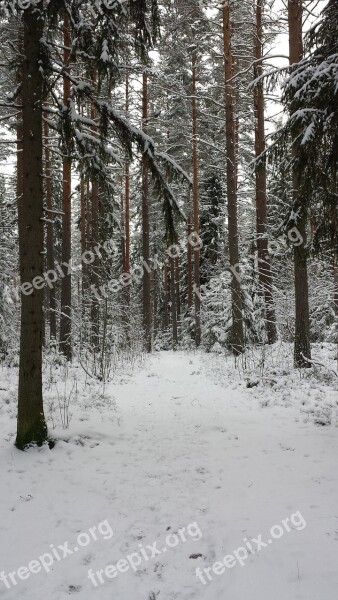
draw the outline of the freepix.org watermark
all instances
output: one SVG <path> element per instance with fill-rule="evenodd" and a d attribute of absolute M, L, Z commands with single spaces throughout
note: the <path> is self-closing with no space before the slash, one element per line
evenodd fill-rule
<path fill-rule="evenodd" d="M 42 0 L 1 0 L 0 4 L 0 8 L 6 9 L 6 13 L 30 9 L 28 8 L 32 7 L 38 7 L 41 1 Z M 102 9 L 107 9 L 114 10 L 118 5 L 122 5 L 128 0 L 96 0 L 96 7 L 98 11 L 102 14 Z"/>
<path fill-rule="evenodd" d="M 203 241 L 197 232 L 191 232 L 186 241 L 181 240 L 167 248 L 164 254 L 164 260 L 160 260 L 157 254 L 147 264 L 145 260 L 131 268 L 130 272 L 124 272 L 118 278 L 112 279 L 98 288 L 92 284 L 90 290 L 97 299 L 106 298 L 112 293 L 116 293 L 121 287 L 126 287 L 142 281 L 145 271 L 149 273 L 163 269 L 165 264 L 169 264 L 169 260 L 180 257 L 181 253 L 185 251 L 188 243 L 195 250 L 201 250 L 203 246 Z M 115 257 L 120 253 L 120 247 L 110 238 L 102 244 L 98 244 L 91 250 L 85 251 L 81 257 L 81 264 L 76 266 L 70 261 L 55 265 L 55 269 L 46 271 L 40 276 L 35 277 L 31 282 L 25 282 L 20 285 L 21 294 L 30 295 L 36 290 L 42 289 L 47 285 L 51 290 L 59 279 L 71 274 L 81 272 L 83 264 L 91 266 L 97 259 L 101 260 L 103 251 L 109 257 Z M 268 255 L 273 256 L 289 245 L 298 246 L 303 243 L 303 239 L 297 228 L 293 226 L 284 237 L 268 241 Z M 249 261 L 245 259 L 239 263 L 228 268 L 239 281 L 241 280 L 241 271 Z M 194 293 L 200 296 L 200 291 L 194 286 Z"/>
<path fill-rule="evenodd" d="M 0 572 L 0 581 L 4 584 L 7 589 L 17 585 L 20 580 L 26 580 L 32 575 L 38 574 L 44 570 L 47 574 L 50 572 L 54 564 L 61 561 L 77 552 L 88 545 L 101 539 L 105 540 L 109 540 L 113 537 L 114 533 L 108 521 L 104 520 L 96 526 L 89 528 L 87 532 L 83 532 L 78 535 L 73 546 L 69 548 L 69 540 L 59 545 L 50 544 L 48 552 L 42 554 L 37 558 L 29 562 L 27 566 L 22 566 L 15 570 L 8 573 Z"/>
<path fill-rule="evenodd" d="M 169 264 L 170 259 L 174 259 L 180 257 L 181 253 L 185 251 L 186 247 L 186 242 L 182 239 L 179 243 L 173 244 L 167 248 L 164 254 L 164 260 L 161 260 L 156 254 L 148 263 L 144 260 L 139 264 L 133 267 L 130 271 L 130 273 L 124 273 L 117 279 L 113 279 L 98 288 L 94 285 L 91 285 L 91 292 L 98 300 L 102 297 L 107 298 L 112 293 L 117 292 L 120 287 L 127 287 L 134 283 L 140 283 L 144 276 L 145 270 L 149 273 L 154 272 L 158 270 L 162 270 L 165 264 Z M 203 246 L 203 241 L 196 232 L 192 232 L 187 239 L 187 243 L 195 250 L 200 250 Z"/>
<path fill-rule="evenodd" d="M 226 555 L 222 560 L 214 562 L 212 566 L 204 568 L 196 568 L 196 576 L 203 585 L 206 585 L 212 581 L 215 575 L 219 576 L 225 573 L 227 569 L 232 569 L 237 565 L 244 566 L 249 556 L 260 552 L 271 545 L 274 541 L 282 538 L 285 534 L 294 531 L 302 531 L 306 526 L 306 522 L 299 510 L 287 518 L 283 519 L 281 523 L 270 527 L 269 535 L 264 542 L 261 533 L 255 538 L 250 539 L 246 538 L 243 539 L 243 544 L 231 553 Z"/>
<path fill-rule="evenodd" d="M 191 523 L 186 527 L 180 528 L 175 532 L 167 534 L 162 547 L 158 548 L 158 541 L 148 545 L 138 544 L 138 549 L 126 556 L 120 559 L 114 564 L 109 564 L 104 568 L 94 571 L 91 568 L 88 572 L 88 577 L 95 588 L 115 578 L 120 574 L 125 573 L 131 570 L 136 573 L 144 563 L 149 561 L 167 552 L 167 550 L 177 547 L 180 543 L 184 543 L 190 540 L 199 541 L 203 536 L 202 531 L 196 521 Z"/>
<path fill-rule="evenodd" d="M 110 238 L 102 244 L 97 244 L 92 250 L 88 250 L 83 253 L 81 257 L 81 264 L 76 266 L 71 261 L 60 264 L 56 264 L 54 269 L 46 271 L 40 276 L 35 277 L 31 282 L 23 282 L 20 287 L 22 294 L 27 295 L 33 294 L 34 290 L 38 290 L 42 289 L 47 285 L 51 290 L 58 280 L 63 278 L 67 275 L 81 271 L 83 264 L 88 265 L 92 265 L 97 259 L 101 260 L 103 251 L 108 257 L 113 258 L 119 254 L 120 250 L 119 246 Z M 159 260 L 157 255 L 150 260 L 149 264 L 144 260 L 139 264 L 134 266 L 129 273 L 122 273 L 118 279 L 113 279 L 99 290 L 92 284 L 91 290 L 94 295 L 98 297 L 99 293 L 106 297 L 107 292 L 116 292 L 120 286 L 125 287 L 130 285 L 134 282 L 140 282 L 144 275 L 145 270 L 149 273 L 158 269 L 162 269 L 164 264 L 168 263 L 169 259 L 178 257 L 185 250 L 186 244 L 184 239 L 180 243 L 172 245 L 166 249 L 164 261 Z M 187 243 L 194 249 L 201 249 L 203 245 L 202 240 L 196 232 L 192 232 L 187 239 Z"/>

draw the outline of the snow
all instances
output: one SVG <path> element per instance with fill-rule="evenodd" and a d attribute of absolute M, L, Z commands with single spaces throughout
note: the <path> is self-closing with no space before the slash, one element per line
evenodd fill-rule
<path fill-rule="evenodd" d="M 100 57 L 103 62 L 109 62 L 110 58 L 109 51 L 108 42 L 105 38 L 102 43 L 102 50 L 101 57 Z"/>
<path fill-rule="evenodd" d="M 234 358 L 222 355 L 185 352 L 164 352 L 156 354 L 133 368 L 127 362 L 116 372 L 112 382 L 99 385 L 79 367 L 65 368 L 55 362 L 45 369 L 45 403 L 50 431 L 58 440 L 54 450 L 33 448 L 22 454 L 13 447 L 15 428 L 16 368 L 2 369 L 0 403 L 2 493 L 0 498 L 1 524 L 0 572 L 12 572 L 68 541 L 73 550 L 77 536 L 106 521 L 115 533 L 112 537 L 97 534 L 97 540 L 52 565 L 50 571 L 32 574 L 9 589 L 0 580 L 0 598 L 27 600 L 45 597 L 49 600 L 63 600 L 73 594 L 80 600 L 145 600 L 204 599 L 317 600 L 335 598 L 338 581 L 336 553 L 338 540 L 337 473 L 338 438 L 336 426 L 320 427 L 301 411 L 308 392 L 328 394 L 330 404 L 338 400 L 335 388 L 326 380 L 316 384 L 313 375 L 301 378 L 284 360 L 276 365 L 277 345 L 274 357 L 257 381 L 234 368 Z M 213 580 L 205 585 L 196 577 L 195 569 L 210 567 L 243 545 L 244 538 L 268 538 L 270 529 L 298 511 L 306 522 L 306 527 L 298 530 L 294 526 L 279 539 L 220 575 L 212 574 Z M 195 535 L 149 560 L 144 560 L 136 573 L 130 569 L 94 587 L 88 576 L 88 569 L 96 571 L 156 542 L 162 550 L 167 536 L 194 523 Z M 284 389 L 263 384 L 263 379 L 272 377 L 272 368 L 283 370 L 285 375 L 279 380 Z M 70 418 L 69 429 L 63 430 L 61 426 L 61 416 Z M 334 347 L 327 345 L 325 352 L 328 356 Z"/>

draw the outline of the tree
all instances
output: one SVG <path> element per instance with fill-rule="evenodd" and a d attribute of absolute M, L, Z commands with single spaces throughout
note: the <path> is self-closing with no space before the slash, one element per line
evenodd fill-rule
<path fill-rule="evenodd" d="M 66 124 L 65 130 L 63 166 L 63 187 L 62 208 L 63 212 L 62 219 L 62 263 L 70 264 L 71 258 L 71 165 L 71 137 L 69 128 Z M 72 356 L 71 323 L 72 325 L 72 282 L 70 270 L 67 268 L 61 282 L 61 304 L 60 327 L 60 349 L 68 360 L 71 360 Z M 65 113 L 65 122 L 70 118 L 67 114 L 70 110 L 71 90 L 69 65 L 71 56 L 70 48 L 72 43 L 69 16 L 67 12 L 64 14 L 63 27 L 63 42 L 64 46 L 63 57 L 64 65 L 63 88 L 63 109 Z"/>
<path fill-rule="evenodd" d="M 333 310 L 337 304 L 337 190 L 336 186 L 337 178 L 338 119 L 336 97 L 338 10 L 336 2 L 332 0 L 325 6 L 320 20 L 310 31 L 307 37 L 307 51 L 305 57 L 300 61 L 303 54 L 300 21 L 301 3 L 290 4 L 289 9 L 290 30 L 292 37 L 293 62 L 297 61 L 284 84 L 283 100 L 288 109 L 289 116 L 276 141 L 278 152 L 284 152 L 290 138 L 293 142 L 294 177 L 296 178 L 297 191 L 292 212 L 291 226 L 296 225 L 301 233 L 304 242 L 295 255 L 296 267 L 300 261 L 301 277 L 296 277 L 298 309 L 303 315 L 299 323 L 299 329 L 304 321 L 306 336 L 301 339 L 298 330 L 296 335 L 295 358 L 296 364 L 309 366 L 307 350 L 308 322 L 307 282 L 302 285 L 302 275 L 306 276 L 306 217 L 311 211 L 312 246 L 315 255 L 324 256 L 327 251 L 331 254 L 331 266 L 333 277 Z M 305 349 L 300 346 L 299 338 Z M 305 310 L 301 309 L 305 301 Z"/>
<path fill-rule="evenodd" d="M 228 229 L 230 266 L 232 267 L 231 289 L 232 301 L 232 334 L 231 345 L 233 353 L 236 355 L 242 354 L 245 345 L 244 340 L 241 287 L 238 275 L 239 259 L 239 240 L 237 206 L 236 163 L 236 130 L 234 110 L 234 97 L 232 79 L 234 73 L 233 68 L 233 57 L 231 45 L 232 33 L 230 17 L 230 5 L 228 0 L 225 0 L 223 10 L 223 31 L 224 53 L 225 97 L 226 121 L 227 176 Z"/>
<path fill-rule="evenodd" d="M 145 151 L 142 158 L 142 253 L 144 269 L 143 282 L 143 320 L 145 347 L 147 352 L 151 352 L 152 347 L 151 316 L 151 278 L 149 269 L 150 259 L 150 231 L 149 208 L 148 185 L 148 166 L 147 151 Z M 146 71 L 143 74 L 142 112 L 142 126 L 145 134 L 147 129 L 148 107 L 148 79 Z"/>
<path fill-rule="evenodd" d="M 46 227 L 47 247 L 47 267 L 48 271 L 52 271 L 55 269 L 54 248 L 54 231 L 52 201 L 52 174 L 49 144 L 49 129 L 46 115 L 45 114 L 44 125 L 45 164 L 45 188 L 46 203 L 47 223 Z M 55 342 L 57 329 L 56 322 L 56 291 L 54 286 L 48 287 L 48 289 L 50 338 Z"/>
<path fill-rule="evenodd" d="M 255 150 L 256 158 L 259 162 L 256 168 L 256 186 L 255 190 L 256 198 L 256 222 L 259 280 L 265 303 L 266 319 L 267 340 L 270 345 L 277 340 L 276 320 L 272 290 L 272 280 L 271 267 L 268 246 L 267 223 L 267 176 L 264 153 L 266 149 L 265 128 L 264 86 L 262 76 L 263 71 L 262 62 L 263 57 L 262 44 L 263 33 L 262 18 L 262 12 L 263 0 L 256 0 L 256 25 L 254 37 L 254 75 L 256 82 L 254 89 L 255 135 Z"/>
<path fill-rule="evenodd" d="M 311 367 L 310 329 L 308 283 L 307 256 L 307 220 L 308 216 L 307 205 L 300 193 L 301 184 L 302 182 L 300 169 L 297 160 L 299 152 L 299 139 L 293 140 L 293 155 L 294 159 L 293 168 L 293 194 L 294 212 L 297 216 L 295 223 L 302 238 L 302 243 L 294 248 L 294 268 L 295 290 L 295 327 L 294 360 L 295 366 L 299 368 L 306 368 Z M 302 0 L 288 0 L 288 7 L 289 37 L 289 55 L 290 65 L 298 64 L 303 58 L 302 13 Z"/>
<path fill-rule="evenodd" d="M 23 13 L 22 20 L 23 30 L 22 89 L 22 147 L 23 151 L 22 168 L 23 189 L 19 201 L 19 243 L 21 290 L 21 323 L 18 410 L 16 445 L 20 450 L 32 443 L 43 444 L 47 439 L 47 428 L 44 415 L 42 392 L 42 339 L 44 318 L 43 314 L 44 282 L 43 274 L 44 268 L 44 228 L 43 219 L 44 199 L 42 174 L 43 168 L 43 141 L 42 137 L 44 88 L 43 79 L 40 67 L 41 55 L 41 41 L 44 25 L 43 0 L 35 6 L 29 6 Z M 39 285 L 32 286 L 33 280 Z"/>
<path fill-rule="evenodd" d="M 199 231 L 199 194 L 198 163 L 197 119 L 196 88 L 196 51 L 194 48 L 192 58 L 192 152 L 193 174 L 193 211 L 194 233 L 198 235 Z M 193 256 L 194 272 L 194 285 L 193 289 L 195 314 L 195 342 L 197 347 L 201 344 L 201 307 L 200 284 L 200 256 L 199 247 L 197 246 L 194 250 Z"/>

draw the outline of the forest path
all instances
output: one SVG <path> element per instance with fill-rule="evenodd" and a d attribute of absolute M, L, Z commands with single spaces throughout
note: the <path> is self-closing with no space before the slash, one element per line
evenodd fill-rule
<path fill-rule="evenodd" d="M 263 408 L 242 391 L 232 389 L 231 373 L 227 381 L 217 382 L 209 369 L 212 359 L 202 354 L 163 352 L 147 359 L 144 368 L 109 385 L 103 398 L 94 397 L 79 421 L 78 415 L 54 450 L 33 449 L 24 454 L 8 448 L 0 451 L 10 465 L 3 473 L 3 483 L 8 489 L 7 499 L 0 498 L 7 521 L 1 525 L 2 543 L 7 550 L 0 558 L 0 566 L 7 572 L 31 561 L 67 539 L 72 549 L 79 534 L 107 519 L 114 532 L 112 539 L 99 538 L 60 562 L 55 561 L 49 573 L 34 574 L 8 591 L 0 581 L 0 597 L 27 600 L 44 596 L 51 600 L 63 600 L 71 594 L 82 600 L 166 600 L 198 598 L 209 600 L 247 600 L 332 600 L 338 583 L 337 555 L 338 533 L 338 437 L 336 428 L 319 428 L 310 423 L 304 424 L 296 410 L 278 407 Z M 147 560 L 144 556 L 137 572 L 119 572 L 112 580 L 102 573 L 103 584 L 96 578 L 96 588 L 88 578 L 88 569 L 95 571 L 156 543 L 160 551 Z M 195 569 L 209 567 L 261 535 L 266 546 L 246 557 L 220 575 L 210 572 L 212 580 L 205 585 L 196 577 Z M 184 539 L 171 548 L 177 538 L 166 536 L 193 523 Z M 296 513 L 292 521 L 288 532 L 282 522 Z M 277 534 L 282 531 L 280 539 L 272 539 L 270 528 Z"/>

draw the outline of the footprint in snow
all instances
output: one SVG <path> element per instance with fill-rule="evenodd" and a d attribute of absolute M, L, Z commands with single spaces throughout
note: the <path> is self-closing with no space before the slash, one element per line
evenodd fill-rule
<path fill-rule="evenodd" d="M 200 474 L 204 474 L 208 473 L 207 469 L 206 469 L 203 467 L 199 467 L 196 469 L 196 473 L 197 472 Z"/>
<path fill-rule="evenodd" d="M 80 592 L 82 588 L 81 587 L 80 585 L 70 585 L 68 588 L 68 594 L 71 594 Z"/>

